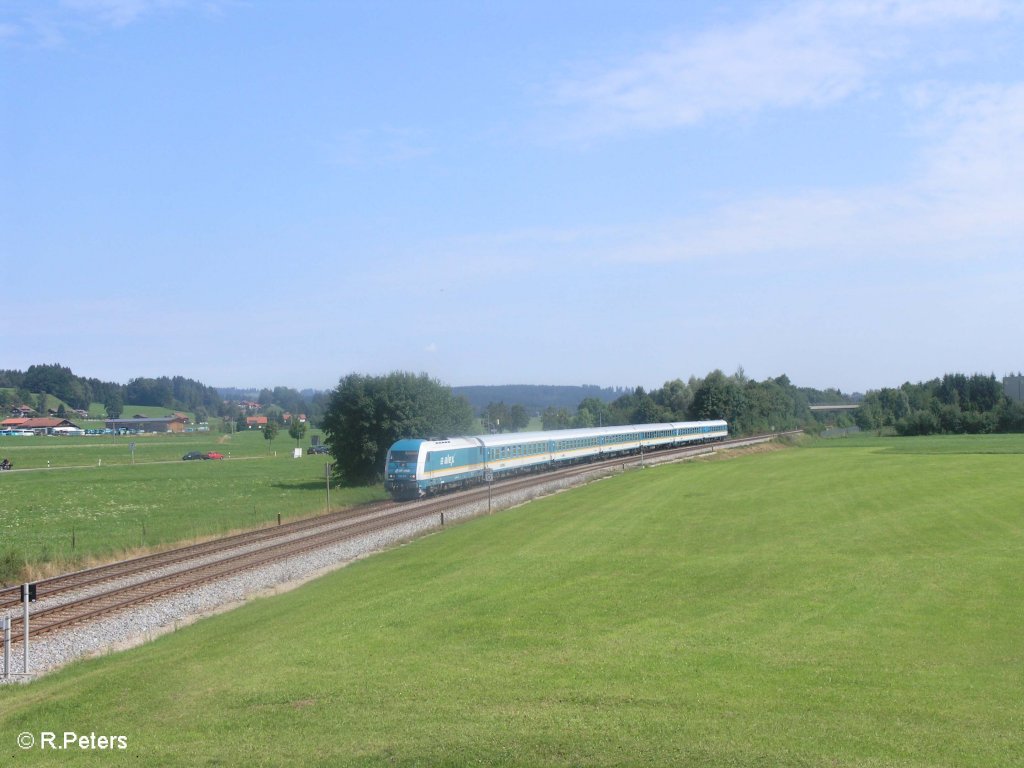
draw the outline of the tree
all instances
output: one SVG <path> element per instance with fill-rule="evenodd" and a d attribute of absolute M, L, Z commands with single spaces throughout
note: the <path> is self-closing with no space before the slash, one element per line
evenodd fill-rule
<path fill-rule="evenodd" d="M 296 441 L 296 447 L 298 447 L 300 441 L 306 434 L 307 425 L 299 420 L 298 416 L 293 414 L 288 431 L 289 435 Z"/>
<path fill-rule="evenodd" d="M 503 401 L 497 403 L 491 402 L 483 410 L 481 416 L 486 430 L 491 433 L 500 432 L 518 432 L 529 425 L 529 416 L 524 406 L 517 404 L 509 407 Z"/>
<path fill-rule="evenodd" d="M 744 413 L 744 398 L 742 390 L 736 382 L 728 378 L 719 370 L 715 370 L 707 376 L 696 389 L 691 406 L 691 416 L 696 420 L 724 419 L 740 431 L 736 422 Z"/>
<path fill-rule="evenodd" d="M 482 420 L 486 431 L 492 433 L 498 433 L 506 431 L 514 431 L 510 422 L 510 414 L 508 406 L 502 401 L 497 403 L 491 402 L 483 409 L 482 416 Z"/>
<path fill-rule="evenodd" d="M 274 422 L 269 420 L 263 429 L 263 435 L 264 439 L 270 441 L 270 445 L 272 448 L 272 441 L 276 438 L 279 429 L 277 424 Z"/>
<path fill-rule="evenodd" d="M 510 429 L 517 432 L 524 429 L 529 426 L 530 418 L 524 406 L 517 404 L 510 407 L 508 416 Z"/>
<path fill-rule="evenodd" d="M 24 387 L 19 387 L 17 390 L 17 397 L 19 401 L 19 405 L 25 405 L 31 407 L 34 400 L 32 392 L 28 389 Z"/>
<path fill-rule="evenodd" d="M 577 412 L 573 425 L 582 428 L 610 426 L 613 422 L 608 404 L 602 400 L 593 397 L 583 398 L 577 408 Z"/>
<path fill-rule="evenodd" d="M 349 485 L 372 484 L 382 473 L 387 451 L 395 441 L 405 438 L 429 438 L 469 433 L 473 422 L 472 411 L 466 399 L 453 397 L 451 389 L 424 374 L 416 375 L 404 372 L 394 372 L 386 376 L 376 377 L 352 374 L 342 379 L 331 395 L 322 423 L 341 481 Z"/>
<path fill-rule="evenodd" d="M 686 420 L 693 397 L 693 387 L 680 379 L 676 379 L 665 383 L 662 389 L 652 394 L 658 404 L 664 408 L 671 420 Z"/>
<path fill-rule="evenodd" d="M 570 427 L 572 423 L 572 419 L 567 409 L 561 408 L 547 407 L 542 415 L 542 425 L 544 430 L 550 430 L 565 429 Z"/>
<path fill-rule="evenodd" d="M 113 419 L 120 418 L 123 411 L 123 400 L 120 392 L 115 391 L 111 391 L 104 401 L 104 406 L 108 418 Z"/>

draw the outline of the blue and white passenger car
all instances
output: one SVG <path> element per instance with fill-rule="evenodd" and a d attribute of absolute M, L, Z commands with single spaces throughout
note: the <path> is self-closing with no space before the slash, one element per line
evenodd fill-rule
<path fill-rule="evenodd" d="M 659 448 L 724 440 L 729 433 L 726 421 L 710 421 L 666 423 L 447 438 L 438 440 L 408 439 L 397 441 L 387 453 L 385 472 L 385 488 L 395 499 L 410 499 L 445 490 L 477 484 L 489 479 L 527 472 L 539 471 L 571 463 L 635 453 Z"/>

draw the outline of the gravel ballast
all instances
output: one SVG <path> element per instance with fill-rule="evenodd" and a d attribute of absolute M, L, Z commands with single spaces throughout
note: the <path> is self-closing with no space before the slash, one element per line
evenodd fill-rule
<path fill-rule="evenodd" d="M 432 515 L 348 540 L 278 562 L 233 575 L 202 586 L 154 600 L 97 620 L 30 640 L 29 673 L 25 675 L 21 642 L 11 648 L 9 676 L 4 677 L 0 668 L 0 683 L 26 682 L 59 668 L 74 660 L 133 647 L 205 617 L 231 609 L 254 597 L 286 591 L 364 556 L 380 551 L 441 528 L 440 515 Z M 505 492 L 495 489 L 490 502 L 491 511 L 495 512 L 620 471 L 619 469 L 596 468 L 594 472 L 553 480 L 526 489 Z M 447 509 L 444 514 L 445 525 L 488 513 L 488 501 L 484 500 Z M 59 597 L 63 601 L 85 596 L 84 592 Z M 103 584 L 102 592 L 117 588 L 118 582 Z M 56 604 L 42 601 L 33 605 L 41 607 Z M 19 608 L 8 615 L 21 615 Z"/>

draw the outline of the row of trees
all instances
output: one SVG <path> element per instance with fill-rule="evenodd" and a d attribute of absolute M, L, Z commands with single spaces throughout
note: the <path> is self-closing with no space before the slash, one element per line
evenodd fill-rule
<path fill-rule="evenodd" d="M 93 403 L 101 403 L 108 418 L 122 417 L 126 405 L 153 406 L 194 413 L 200 423 L 216 416 L 235 421 L 239 416 L 238 410 L 226 400 L 224 391 L 181 376 L 152 378 L 146 377 L 133 378 L 125 385 L 75 375 L 70 368 L 57 364 L 31 365 L 26 371 L 0 370 L 0 407 L 28 405 L 45 414 L 47 405 L 52 405 L 51 396 L 75 409 L 88 410 Z M 301 391 L 279 386 L 241 397 L 243 390 L 230 390 L 236 400 L 254 398 L 264 406 L 260 411 L 283 427 L 284 421 L 280 416 L 286 412 L 306 414 L 309 423 L 318 424 L 326 410 L 331 392 Z"/>
<path fill-rule="evenodd" d="M 865 430 L 877 430 L 891 426 L 899 435 L 956 434 L 971 434 L 1001 432 L 1024 432 L 1024 403 L 1008 400 L 994 374 L 984 375 L 947 374 L 943 378 L 915 384 L 907 383 L 898 388 L 886 388 L 868 393 L 855 415 L 856 424 Z"/>
<path fill-rule="evenodd" d="M 817 425 L 809 408 L 812 403 L 849 401 L 837 390 L 819 391 L 795 387 L 785 375 L 759 382 L 748 379 L 741 369 L 729 377 L 717 369 L 706 377 L 672 381 L 649 393 L 640 387 L 608 403 L 596 397 L 585 398 L 572 414 L 567 408 L 547 407 L 542 416 L 544 429 L 715 419 L 727 419 L 733 432 L 741 434 Z M 393 373 L 379 378 L 353 374 L 344 378 L 330 395 L 322 424 L 342 481 L 353 484 L 374 482 L 382 470 L 388 448 L 399 439 L 472 433 L 473 413 L 468 402 L 425 374 Z M 530 418 L 523 406 L 490 403 L 480 415 L 487 431 L 516 431 L 526 428 Z"/>
<path fill-rule="evenodd" d="M 0 388 L 13 388 L 16 402 L 12 402 L 9 394 L 4 405 L 29 405 L 41 411 L 45 409 L 46 402 L 45 395 L 49 394 L 69 404 L 72 408 L 87 410 L 92 402 L 106 402 L 123 393 L 122 385 L 76 376 L 69 368 L 56 364 L 30 366 L 27 371 L 7 370 L 0 371 Z"/>
<path fill-rule="evenodd" d="M 198 420 L 205 420 L 210 415 L 222 415 L 225 411 L 225 405 L 217 390 L 185 377 L 135 378 L 125 385 L 77 376 L 67 367 L 57 364 L 31 366 L 24 372 L 12 370 L 0 371 L 0 387 L 14 389 L 20 404 L 38 405 L 41 412 L 45 409 L 46 395 L 51 395 L 67 403 L 74 409 L 88 410 L 92 403 L 102 403 L 109 418 L 116 418 L 121 415 L 125 404 L 165 407 L 169 409 L 196 412 Z"/>
<path fill-rule="evenodd" d="M 732 376 L 717 369 L 703 378 L 692 377 L 686 382 L 676 379 L 649 393 L 641 387 L 608 403 L 592 397 L 583 400 L 573 414 L 566 409 L 549 408 L 542 413 L 542 420 L 545 429 L 713 419 L 727 419 L 733 432 L 744 434 L 817 425 L 809 408 L 811 404 L 849 402 L 848 398 L 836 389 L 823 391 L 795 387 L 785 375 L 759 382 L 748 378 L 741 368 Z"/>

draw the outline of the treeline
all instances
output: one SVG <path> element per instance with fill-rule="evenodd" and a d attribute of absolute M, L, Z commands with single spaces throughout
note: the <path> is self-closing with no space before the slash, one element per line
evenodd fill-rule
<path fill-rule="evenodd" d="M 482 413 L 486 408 L 495 403 L 507 403 L 520 406 L 530 413 L 538 413 L 549 407 L 574 410 L 583 399 L 590 398 L 611 402 L 629 391 L 624 388 L 601 387 L 594 385 L 568 386 L 548 385 L 484 385 L 479 386 L 457 386 L 451 388 L 454 395 L 466 399 L 476 413 Z"/>
<path fill-rule="evenodd" d="M 898 388 L 886 388 L 868 393 L 854 417 L 857 425 L 863 429 L 874 430 L 891 427 L 900 435 L 961 434 L 1024 432 L 1024 403 L 1007 398 L 1000 383 L 993 374 L 988 375 L 976 374 L 970 376 L 959 374 L 946 374 L 941 378 L 915 384 L 907 383 Z"/>
<path fill-rule="evenodd" d="M 27 405 L 42 410 L 47 394 L 52 395 L 67 403 L 73 408 L 87 410 L 92 402 L 104 402 L 123 390 L 123 385 L 77 376 L 68 368 L 57 364 L 49 365 L 33 365 L 26 371 L 0 370 L 0 387 L 16 390 L 13 394 L 0 392 L 4 405 Z"/>
<path fill-rule="evenodd" d="M 8 402 L 3 405 L 27 404 L 42 410 L 48 394 L 68 403 L 74 409 L 88 410 L 92 403 L 102 403 L 109 418 L 121 417 L 125 404 L 165 407 L 169 409 L 194 412 L 200 421 L 226 414 L 226 406 L 216 389 L 184 377 L 134 378 L 125 385 L 77 376 L 67 367 L 56 364 L 30 366 L 25 372 L 10 370 L 0 371 L 0 388 L 15 389 L 14 399 L 21 402 Z"/>
<path fill-rule="evenodd" d="M 355 484 L 375 482 L 383 471 L 386 453 L 394 442 L 403 438 L 424 438 L 471 434 L 473 410 L 466 398 L 424 374 L 396 372 L 383 377 L 352 374 L 342 379 L 330 396 L 322 426 L 335 461 L 337 475 L 342 482 Z M 748 379 L 741 369 L 730 377 L 716 369 L 706 377 L 672 381 L 649 393 L 641 387 L 621 395 L 609 403 L 597 397 L 586 397 L 573 411 L 548 405 L 543 414 L 544 429 L 715 419 L 727 419 L 734 434 L 740 434 L 814 426 L 816 422 L 808 406 L 818 402 L 850 402 L 838 390 L 818 391 L 795 387 L 785 375 L 759 382 Z M 483 409 L 484 428 L 493 431 L 518 431 L 526 428 L 529 420 L 525 406 L 492 402 Z"/>
<path fill-rule="evenodd" d="M 816 429 L 818 424 L 808 406 L 821 403 L 848 403 L 851 399 L 836 389 L 820 390 L 795 387 L 785 374 L 759 382 L 748 378 L 741 368 L 731 376 L 717 369 L 703 378 L 692 377 L 685 382 L 678 378 L 648 393 L 641 386 L 609 403 L 596 398 L 587 398 L 581 402 L 574 413 L 564 408 L 547 408 L 542 415 L 544 429 L 717 419 L 726 419 L 733 434 L 750 434 L 767 431 L 800 428 Z"/>

